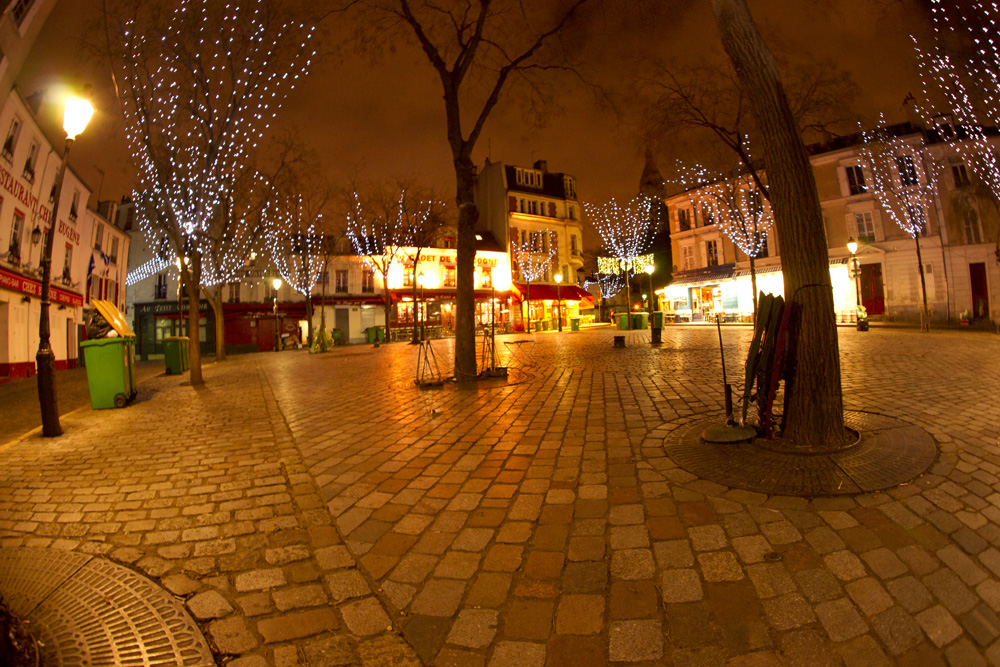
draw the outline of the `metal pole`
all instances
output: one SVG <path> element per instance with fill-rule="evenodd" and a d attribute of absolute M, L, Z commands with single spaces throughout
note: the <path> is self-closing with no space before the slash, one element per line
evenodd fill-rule
<path fill-rule="evenodd" d="M 62 434 L 57 403 L 55 383 L 55 356 L 50 343 L 50 319 L 49 315 L 52 253 L 54 245 L 54 237 L 58 218 L 61 191 L 68 160 L 72 139 L 66 138 L 64 155 L 55 182 L 55 195 L 49 229 L 40 261 L 43 269 L 39 331 L 39 346 L 36 356 L 37 385 L 42 423 L 42 434 L 46 437 L 55 437 Z"/>
<path fill-rule="evenodd" d="M 277 304 L 277 289 L 275 289 L 275 294 L 273 302 L 273 314 L 274 318 L 275 338 L 275 350 L 277 353 L 280 349 L 280 339 L 278 323 Z"/>
<path fill-rule="evenodd" d="M 426 302 L 424 298 L 424 289 L 422 283 L 420 286 L 420 304 L 418 304 L 418 315 L 420 318 L 420 335 L 421 341 L 425 340 L 425 333 L 424 324 L 426 317 Z"/>
<path fill-rule="evenodd" d="M 855 254 L 852 254 L 852 261 L 854 272 L 854 281 L 856 286 L 856 320 L 857 318 L 858 309 L 857 306 L 861 306 L 860 286 L 859 281 L 859 265 Z"/>
<path fill-rule="evenodd" d="M 557 284 L 557 292 L 558 330 L 560 332 L 562 332 L 562 325 L 561 302 L 561 284 Z"/>
<path fill-rule="evenodd" d="M 650 326 L 652 329 L 653 321 L 653 305 L 654 295 L 652 283 L 652 275 L 650 272 L 649 277 L 649 318 Z"/>

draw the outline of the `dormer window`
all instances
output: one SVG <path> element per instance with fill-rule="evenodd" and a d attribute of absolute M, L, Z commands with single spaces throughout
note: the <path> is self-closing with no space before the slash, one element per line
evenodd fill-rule
<path fill-rule="evenodd" d="M 564 186 L 565 194 L 566 198 L 571 199 L 576 199 L 575 179 L 569 176 L 564 176 L 563 182 Z"/>
<path fill-rule="evenodd" d="M 102 250 L 104 230 L 103 226 L 98 224 L 96 225 L 94 245 L 95 250 L 100 251 Z"/>
<path fill-rule="evenodd" d="M 35 173 L 35 167 L 38 155 L 39 146 L 36 140 L 32 140 L 28 156 L 25 162 L 23 176 L 30 184 L 34 181 Z"/>
<path fill-rule="evenodd" d="M 515 168 L 516 182 L 518 185 L 536 188 L 542 188 L 543 181 L 541 172 L 535 170 L 520 168 Z"/>
<path fill-rule="evenodd" d="M 2 156 L 9 161 L 12 160 L 13 155 L 20 133 L 22 122 L 19 118 L 16 117 L 12 120 L 10 128 L 2 149 Z"/>

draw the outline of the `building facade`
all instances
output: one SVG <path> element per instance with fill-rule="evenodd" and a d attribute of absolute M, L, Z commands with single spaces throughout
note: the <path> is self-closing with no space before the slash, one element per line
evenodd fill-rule
<path fill-rule="evenodd" d="M 944 141 L 938 132 L 925 132 L 906 124 L 890 128 L 911 146 L 925 146 L 937 180 L 935 203 L 922 213 L 923 228 L 919 236 L 921 263 L 917 259 L 916 240 L 896 223 L 872 191 L 873 176 L 862 164 L 859 141 L 843 140 L 840 146 L 812 147 L 811 161 L 823 212 L 835 308 L 840 322 L 854 322 L 860 302 L 871 320 L 919 321 L 923 298 L 920 271 L 922 262 L 929 314 L 932 321 L 954 321 L 969 313 L 975 319 L 1000 321 L 1000 254 L 1000 217 L 992 198 L 976 187 L 971 170 L 963 160 L 956 140 Z M 753 304 L 749 258 L 700 207 L 698 189 L 668 197 L 675 273 L 672 283 L 660 292 L 665 310 L 679 321 L 713 319 L 718 314 L 729 320 L 752 320 Z M 758 291 L 783 294 L 779 238 L 771 229 L 762 252 L 754 261 Z M 857 240 L 856 268 L 847 241 Z"/>
<path fill-rule="evenodd" d="M 55 198 L 55 180 L 62 157 L 42 132 L 33 111 L 16 91 L 10 94 L 0 114 L 0 130 L 4 139 L 0 152 L 0 378 L 14 379 L 34 375 L 41 305 L 42 255 L 46 234 L 54 228 L 50 294 L 51 344 L 56 356 L 56 369 L 76 367 L 79 356 L 79 341 L 84 338 L 85 313 L 91 296 L 110 299 L 121 304 L 120 286 L 123 282 L 129 235 L 112 225 L 103 214 L 87 208 L 91 190 L 70 167 L 66 169 L 60 195 L 59 216 L 53 216 L 51 208 Z"/>
<path fill-rule="evenodd" d="M 546 161 L 538 160 L 529 168 L 488 161 L 477 178 L 476 203 L 480 214 L 477 230 L 482 238 L 507 252 L 512 273 L 512 326 L 518 330 L 524 330 L 528 321 L 549 324 L 561 310 L 563 319 L 578 315 L 581 299 L 589 306 L 591 295 L 578 287 L 578 273 L 583 267 L 583 241 L 582 208 L 577 195 L 576 178 L 569 174 L 549 172 Z"/>

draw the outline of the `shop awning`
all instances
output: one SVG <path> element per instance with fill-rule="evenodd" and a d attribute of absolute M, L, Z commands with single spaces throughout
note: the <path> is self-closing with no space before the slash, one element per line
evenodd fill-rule
<path fill-rule="evenodd" d="M 735 274 L 735 264 L 728 264 L 718 266 L 695 269 L 686 271 L 682 271 L 675 273 L 669 286 L 718 283 L 724 280 L 729 280 L 733 278 Z"/>
<path fill-rule="evenodd" d="M 417 289 L 417 297 L 427 300 L 439 299 L 452 300 L 456 298 L 457 293 L 456 288 L 452 287 L 446 288 L 426 288 L 422 290 Z M 483 289 L 474 289 L 474 295 L 476 300 L 488 300 L 494 296 L 498 299 L 505 299 L 507 292 L 499 290 Z M 391 289 L 390 292 L 393 302 L 408 300 L 412 300 L 414 293 L 412 287 Z M 380 305 L 383 302 L 379 300 Z"/>
<path fill-rule="evenodd" d="M 755 267 L 755 272 L 757 276 L 779 272 L 783 269 L 779 263 L 775 265 L 769 265 L 761 267 Z M 847 264 L 850 258 L 839 258 L 828 261 L 830 266 L 837 266 Z M 734 277 L 750 276 L 751 274 L 749 267 L 742 268 L 735 272 Z"/>
<path fill-rule="evenodd" d="M 593 294 L 575 285 L 559 286 L 539 283 L 530 285 L 530 294 L 527 284 L 512 283 L 512 292 L 517 300 L 522 300 L 529 295 L 532 300 L 555 300 L 588 302 L 593 306 Z"/>

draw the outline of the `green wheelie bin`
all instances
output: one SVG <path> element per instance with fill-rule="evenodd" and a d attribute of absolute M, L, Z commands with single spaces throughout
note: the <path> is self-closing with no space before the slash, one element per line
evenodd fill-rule
<path fill-rule="evenodd" d="M 87 376 L 92 405 L 93 409 L 122 408 L 135 395 L 134 368 L 130 355 L 134 355 L 134 338 L 113 337 L 82 341 L 81 346 L 84 352 Z"/>
<path fill-rule="evenodd" d="M 664 326 L 664 311 L 654 311 L 653 314 L 652 324 L 652 328 L 657 329 L 662 329 Z"/>
<path fill-rule="evenodd" d="M 618 330 L 629 330 L 629 321 L 630 313 L 625 313 L 617 315 L 618 321 Z"/>
<path fill-rule="evenodd" d="M 164 358 L 167 374 L 179 374 L 185 371 L 189 368 L 189 338 L 182 336 L 174 336 L 172 337 L 166 337 L 162 339 L 163 346 Z"/>
<path fill-rule="evenodd" d="M 633 329 L 639 330 L 646 329 L 649 323 L 649 317 L 648 313 L 644 312 L 638 312 L 633 314 Z"/>
<path fill-rule="evenodd" d="M 571 331 L 580 331 L 580 317 L 570 317 L 569 319 Z"/>

